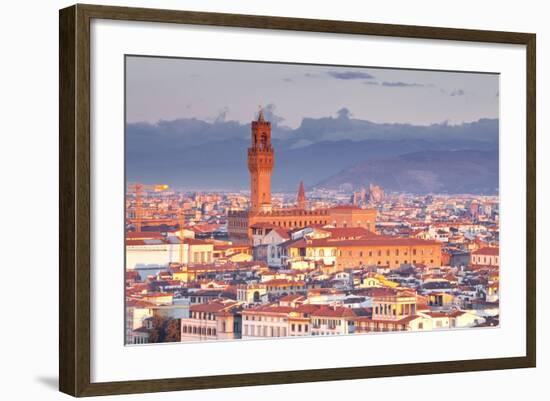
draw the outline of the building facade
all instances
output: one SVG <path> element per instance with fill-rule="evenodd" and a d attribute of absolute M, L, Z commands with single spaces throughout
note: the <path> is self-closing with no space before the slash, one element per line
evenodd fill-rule
<path fill-rule="evenodd" d="M 237 339 L 241 338 L 241 324 L 240 303 L 229 300 L 219 300 L 221 301 L 212 302 L 205 304 L 198 304 L 190 306 L 190 314 L 189 318 L 181 319 L 181 341 L 202 341 L 230 339 Z"/>

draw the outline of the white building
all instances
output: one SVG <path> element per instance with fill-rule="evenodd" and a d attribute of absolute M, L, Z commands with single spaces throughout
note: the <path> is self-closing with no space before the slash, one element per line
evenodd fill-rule
<path fill-rule="evenodd" d="M 175 241 L 171 240 L 155 239 L 131 240 L 126 240 L 126 269 L 156 269 L 166 267 L 171 263 L 188 263 L 188 244 L 179 245 L 179 240 L 175 237 Z"/>
<path fill-rule="evenodd" d="M 355 332 L 354 319 L 356 316 L 352 309 L 344 307 L 323 307 L 318 310 L 311 313 L 311 335 L 340 335 L 351 334 Z"/>

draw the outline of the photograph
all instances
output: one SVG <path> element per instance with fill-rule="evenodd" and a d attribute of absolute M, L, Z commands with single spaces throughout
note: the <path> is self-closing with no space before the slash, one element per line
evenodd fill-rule
<path fill-rule="evenodd" d="M 407 69 L 381 66 L 332 65 L 135 55 L 127 54 L 124 60 L 124 155 L 125 175 L 124 245 L 124 266 L 113 266 L 124 271 L 125 345 L 289 338 L 298 336 L 385 335 L 390 332 L 491 329 L 499 327 L 499 89 L 500 75 L 490 72 Z"/>

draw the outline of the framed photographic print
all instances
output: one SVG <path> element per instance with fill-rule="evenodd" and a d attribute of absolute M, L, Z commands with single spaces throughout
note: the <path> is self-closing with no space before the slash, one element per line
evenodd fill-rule
<path fill-rule="evenodd" d="M 76 396 L 133 393 L 533 367 L 536 359 L 535 267 L 535 42 L 534 34 L 85 5 L 76 5 L 60 11 L 60 391 Z"/>

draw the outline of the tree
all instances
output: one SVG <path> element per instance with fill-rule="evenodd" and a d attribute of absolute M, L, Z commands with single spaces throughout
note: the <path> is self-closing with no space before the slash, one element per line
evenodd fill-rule
<path fill-rule="evenodd" d="M 164 332 L 163 327 L 165 323 L 165 319 L 161 317 L 157 316 L 153 316 L 151 321 L 152 327 L 150 332 L 149 341 L 151 343 L 159 343 L 164 342 Z"/>
<path fill-rule="evenodd" d="M 180 325 L 180 319 L 167 318 L 158 316 L 154 316 L 152 319 L 152 327 L 149 339 L 150 343 L 178 342 L 181 340 Z"/>
<path fill-rule="evenodd" d="M 180 342 L 181 340 L 180 319 L 169 319 L 166 324 L 166 327 L 165 342 Z"/>

